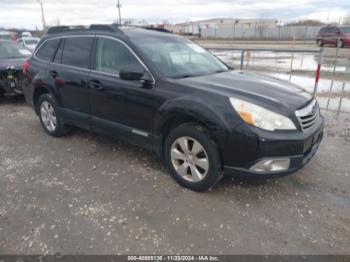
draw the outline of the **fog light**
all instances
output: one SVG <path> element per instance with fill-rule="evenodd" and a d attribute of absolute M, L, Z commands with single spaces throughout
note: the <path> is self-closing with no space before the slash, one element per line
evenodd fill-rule
<path fill-rule="evenodd" d="M 271 172 L 287 170 L 289 168 L 290 164 L 290 159 L 266 159 L 257 163 L 251 167 L 250 168 L 249 170 L 256 172 Z"/>

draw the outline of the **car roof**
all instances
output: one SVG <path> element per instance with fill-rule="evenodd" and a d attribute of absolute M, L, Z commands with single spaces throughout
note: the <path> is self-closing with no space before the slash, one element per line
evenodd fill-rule
<path fill-rule="evenodd" d="M 164 29 L 158 28 L 145 27 L 131 26 L 105 25 L 92 25 L 89 27 L 80 27 L 82 26 L 72 27 L 63 26 L 57 27 L 51 27 L 45 36 L 45 38 L 50 38 L 53 36 L 57 37 L 57 36 L 80 35 L 106 35 L 117 36 L 127 38 L 157 37 L 161 37 L 170 36 L 170 35 L 175 36 L 175 35 L 168 31 Z"/>

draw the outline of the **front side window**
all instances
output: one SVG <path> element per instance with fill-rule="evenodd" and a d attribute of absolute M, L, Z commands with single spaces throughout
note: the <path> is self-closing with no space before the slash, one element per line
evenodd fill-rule
<path fill-rule="evenodd" d="M 45 42 L 40 48 L 36 54 L 37 57 L 42 60 L 47 61 L 51 61 L 60 41 L 60 39 L 53 39 Z"/>
<path fill-rule="evenodd" d="M 90 58 L 91 50 L 93 39 L 92 37 L 69 37 L 65 39 L 62 57 L 62 64 L 63 64 L 76 67 L 88 69 L 90 64 Z"/>
<path fill-rule="evenodd" d="M 101 72 L 119 75 L 120 70 L 131 66 L 140 64 L 136 57 L 135 57 L 125 45 L 115 40 L 106 38 L 98 38 L 97 41 L 96 50 L 95 69 Z"/>
<path fill-rule="evenodd" d="M 209 52 L 198 45 L 186 39 L 178 37 L 171 36 L 169 37 L 165 37 L 134 39 L 134 43 L 149 60 L 151 60 L 161 73 L 168 77 L 174 78 L 178 78 L 192 76 L 206 75 L 229 70 L 227 66 Z"/>

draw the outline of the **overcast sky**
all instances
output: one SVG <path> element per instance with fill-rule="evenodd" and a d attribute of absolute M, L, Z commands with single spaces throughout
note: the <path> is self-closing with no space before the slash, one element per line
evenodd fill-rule
<path fill-rule="evenodd" d="M 166 19 L 171 22 L 179 22 L 191 20 L 220 17 L 243 18 L 274 18 L 285 22 L 307 18 L 317 19 L 327 22 L 337 21 L 338 19 L 346 16 L 350 16 L 350 0 L 260 0 L 187 0 L 121 0 L 122 8 L 122 17 L 125 18 L 143 19 L 149 22 L 159 22 Z M 112 23 L 117 19 L 116 0 L 42 0 L 44 4 L 46 22 L 50 25 L 54 25 L 59 18 L 61 24 L 65 24 L 74 25 L 81 24 L 85 25 L 93 23 Z M 41 17 L 40 6 L 36 0 L 0 0 L 0 27 L 15 27 L 32 29 L 37 26 L 41 28 Z"/>

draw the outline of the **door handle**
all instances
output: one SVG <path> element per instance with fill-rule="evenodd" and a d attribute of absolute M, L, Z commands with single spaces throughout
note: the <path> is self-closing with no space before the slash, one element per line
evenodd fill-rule
<path fill-rule="evenodd" d="M 54 78 L 56 78 L 58 75 L 59 74 L 55 71 L 50 71 L 50 75 Z"/>
<path fill-rule="evenodd" d="M 97 80 L 90 80 L 88 83 L 89 88 L 91 88 L 95 89 L 99 91 L 103 90 L 104 88 L 101 82 Z"/>

